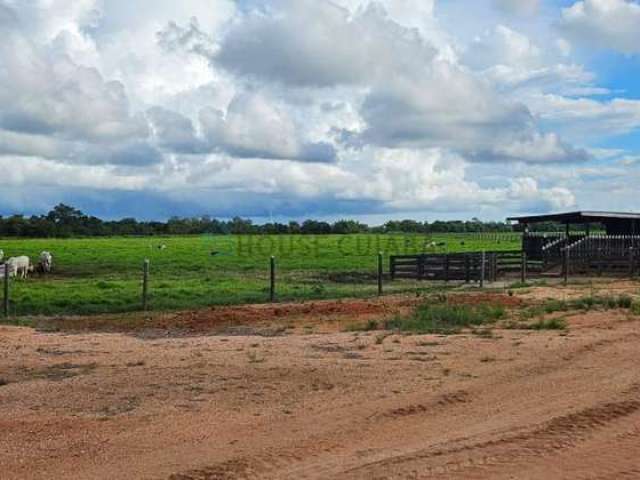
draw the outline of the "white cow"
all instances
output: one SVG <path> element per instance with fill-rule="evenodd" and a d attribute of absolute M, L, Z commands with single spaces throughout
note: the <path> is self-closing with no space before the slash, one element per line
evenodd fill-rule
<path fill-rule="evenodd" d="M 9 267 L 9 277 L 14 277 L 18 276 L 23 279 L 26 279 L 28 273 L 33 271 L 33 267 L 28 256 L 20 256 L 18 257 L 12 257 L 8 259 L 6 263 Z"/>
<path fill-rule="evenodd" d="M 4 257 L 4 251 L 0 249 L 0 261 L 2 261 Z"/>
<path fill-rule="evenodd" d="M 45 273 L 50 273 L 52 267 L 53 259 L 51 253 L 47 251 L 43 251 L 40 255 L 38 264 L 38 268 L 40 272 Z"/>

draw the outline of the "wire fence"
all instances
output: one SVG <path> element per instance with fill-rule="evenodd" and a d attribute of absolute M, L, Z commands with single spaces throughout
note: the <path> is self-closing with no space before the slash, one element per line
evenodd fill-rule
<path fill-rule="evenodd" d="M 383 294 L 420 294 L 456 288 L 462 285 L 495 287 L 494 280 L 505 285 L 543 277 L 534 261 L 519 259 L 520 234 L 453 234 L 442 237 L 415 235 L 366 235 L 311 237 L 300 236 L 242 237 L 173 237 L 12 241 L 4 240 L 1 245 L 8 257 L 25 254 L 36 261 L 41 250 L 53 252 L 53 271 L 48 274 L 31 273 L 27 279 L 10 278 L 4 283 L 2 308 L 5 316 L 64 315 L 82 315 L 150 310 L 157 311 L 189 310 L 220 305 L 321 300 L 337 300 L 345 298 L 371 298 Z M 455 266 L 466 274 L 417 278 L 391 278 L 391 258 L 398 255 L 419 255 L 437 258 L 437 265 L 448 265 L 450 274 Z M 486 276 L 481 283 L 475 259 L 482 250 L 487 253 Z M 508 263 L 494 263 L 494 254 Z"/>
<path fill-rule="evenodd" d="M 264 257 L 261 268 L 240 269 L 229 267 L 203 270 L 197 274 L 181 275 L 169 274 L 151 259 L 138 262 L 137 267 L 126 272 L 68 278 L 55 270 L 49 275 L 34 274 L 26 280 L 3 276 L 3 312 L 5 316 L 15 317 L 41 315 L 58 315 L 116 313 L 151 310 L 156 311 L 185 310 L 223 305 L 280 302 L 335 300 L 350 298 L 371 298 L 381 295 L 406 294 L 420 294 L 457 288 L 465 285 L 476 288 L 498 288 L 524 282 L 548 281 L 561 286 L 567 281 L 560 275 L 544 276 L 534 272 L 524 272 L 514 267 L 496 275 L 496 266 L 488 259 L 486 269 L 479 269 L 472 277 L 465 280 L 462 276 L 451 276 L 451 280 L 422 278 L 391 278 L 390 256 L 381 254 L 367 257 L 368 266 L 352 270 L 340 270 L 328 265 L 305 269 L 294 268 L 275 257 Z M 597 294 L 609 280 L 605 276 L 592 280 L 591 287 Z M 570 285 L 584 284 L 589 279 L 577 274 L 568 278 Z M 618 280 L 625 278 L 637 280 L 639 271 L 632 274 L 618 275 Z"/>
<path fill-rule="evenodd" d="M 340 270 L 331 265 L 316 266 L 311 269 L 300 269 L 274 256 L 263 258 L 262 268 L 217 267 L 181 275 L 165 271 L 161 264 L 149 259 L 137 262 L 136 268 L 100 274 L 67 276 L 64 271 L 53 270 L 51 274 L 32 274 L 25 279 L 2 275 L 3 291 L 3 312 L 5 317 L 17 317 L 43 315 L 84 315 L 141 311 L 176 311 L 224 305 L 281 302 L 336 300 L 348 298 L 372 298 L 377 296 L 407 293 L 418 294 L 455 287 L 464 283 L 463 281 L 440 282 L 409 278 L 390 280 L 389 255 L 377 254 L 367 258 L 368 265 L 353 270 Z M 94 263 L 95 271 L 100 272 L 100 263 Z"/>

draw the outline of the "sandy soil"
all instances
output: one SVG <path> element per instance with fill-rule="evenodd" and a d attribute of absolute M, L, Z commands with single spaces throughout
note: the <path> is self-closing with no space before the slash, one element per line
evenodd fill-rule
<path fill-rule="evenodd" d="M 61 331 L 50 333 L 26 328 L 0 327 L 0 479 L 168 479 L 172 480 L 267 479 L 420 479 L 424 478 L 505 479 L 640 479 L 640 319 L 622 311 L 594 312 L 571 315 L 569 330 L 540 332 L 494 329 L 493 335 L 401 336 L 380 332 L 344 333 L 344 326 L 357 319 L 388 315 L 409 306 L 415 299 L 389 299 L 379 302 L 328 302 L 299 306 L 255 307 L 262 316 L 248 307 L 147 317 L 145 330 L 132 329 L 133 319 L 121 323 L 124 332 L 88 333 L 93 324 L 87 319 L 53 321 Z M 499 301 L 518 309 L 518 303 L 541 299 L 546 293 L 534 288 L 514 295 L 486 295 L 454 301 Z M 546 294 L 559 296 L 557 288 Z"/>

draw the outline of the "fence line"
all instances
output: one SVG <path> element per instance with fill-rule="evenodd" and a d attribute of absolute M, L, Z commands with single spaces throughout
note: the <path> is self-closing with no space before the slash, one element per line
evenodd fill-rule
<path fill-rule="evenodd" d="M 441 254 L 389 255 L 389 272 L 384 265 L 386 257 L 382 252 L 370 256 L 369 266 L 360 266 L 350 271 L 340 270 L 340 265 L 330 265 L 314 270 L 304 270 L 304 265 L 280 265 L 274 256 L 264 258 L 261 269 L 243 272 L 222 266 L 217 270 L 202 269 L 202 277 L 193 275 L 176 284 L 172 278 L 157 280 L 159 268 L 154 261 L 153 272 L 156 276 L 152 283 L 151 260 L 145 259 L 140 272 L 140 264 L 136 262 L 135 271 L 124 280 L 116 276 L 91 277 L 93 292 L 100 296 L 83 296 L 83 292 L 63 309 L 63 313 L 103 313 L 138 310 L 195 308 L 224 303 L 263 303 L 268 302 L 344 298 L 398 293 L 431 288 L 432 284 L 423 281 L 466 282 L 477 282 L 481 287 L 501 279 L 525 282 L 540 275 L 564 277 L 567 282 L 571 275 L 596 274 L 613 274 L 634 276 L 640 274 L 640 236 L 595 236 L 574 241 L 564 249 L 564 269 L 560 272 L 547 272 L 544 260 L 530 259 L 525 251 L 493 251 Z M 4 265 L 4 316 L 31 314 L 58 314 L 55 302 L 61 300 L 55 295 L 46 294 L 52 304 L 30 302 L 29 297 L 38 298 L 28 290 L 32 282 L 13 281 L 8 274 L 8 266 Z M 105 310 L 94 307 L 96 301 L 104 301 L 98 305 Z M 100 263 L 96 262 L 93 266 L 100 272 Z M 57 282 L 52 281 L 49 285 L 55 289 Z M 189 282 L 197 287 L 192 292 Z M 385 283 L 389 278 L 397 283 Z"/>

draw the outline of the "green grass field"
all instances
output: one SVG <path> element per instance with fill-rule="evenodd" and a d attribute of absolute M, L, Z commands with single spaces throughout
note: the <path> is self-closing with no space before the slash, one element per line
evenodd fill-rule
<path fill-rule="evenodd" d="M 157 310 L 173 310 L 223 304 L 258 303 L 268 301 L 268 276 L 269 256 L 274 255 L 277 261 L 277 300 L 295 300 L 370 296 L 376 293 L 377 252 L 383 251 L 387 270 L 389 255 L 428 252 L 447 252 L 514 250 L 520 248 L 519 236 L 511 234 L 374 235 L 360 234 L 356 235 L 292 236 L 216 236 L 62 239 L 0 239 L 6 257 L 28 254 L 34 262 L 42 250 L 50 250 L 54 257 L 54 272 L 45 278 L 34 274 L 26 281 L 11 280 L 11 315 L 85 314 L 132 311 L 140 309 L 142 265 L 145 258 L 151 261 L 150 289 L 150 308 Z M 409 282 L 395 282 L 386 286 L 386 291 L 397 291 L 421 287 Z M 441 243 L 436 249 L 427 245 L 431 242 Z"/>

